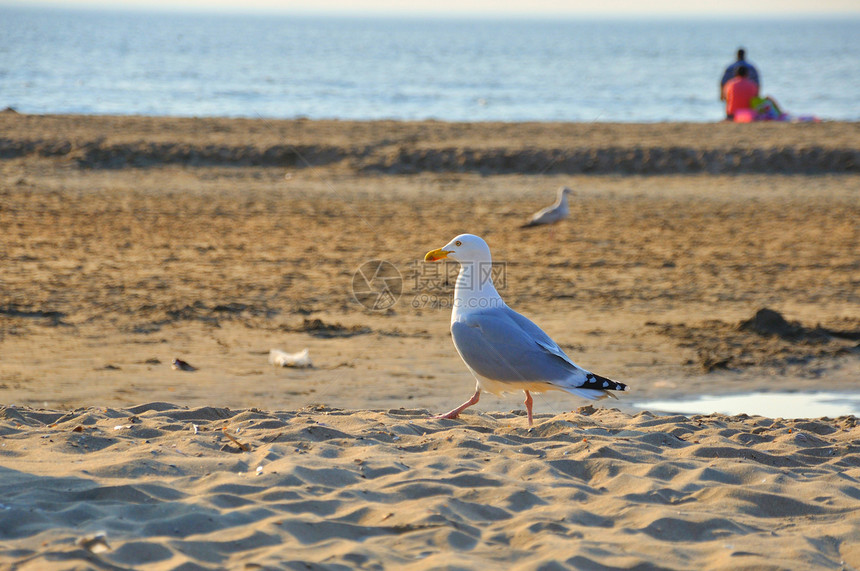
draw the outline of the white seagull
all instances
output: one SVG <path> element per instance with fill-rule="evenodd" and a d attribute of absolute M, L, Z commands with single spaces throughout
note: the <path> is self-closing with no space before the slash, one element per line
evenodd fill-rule
<path fill-rule="evenodd" d="M 568 187 L 559 187 L 557 199 L 555 203 L 533 214 L 528 222 L 520 226 L 522 228 L 527 228 L 540 225 L 553 224 L 568 217 L 569 215 L 568 196 L 573 196 L 573 191 Z"/>
<path fill-rule="evenodd" d="M 491 273 L 492 258 L 489 247 L 481 237 L 463 233 L 443 247 L 429 252 L 424 256 L 427 263 L 449 258 L 460 263 L 460 269 L 456 280 L 451 321 L 451 332 L 456 349 L 477 381 L 475 393 L 468 401 L 447 413 L 436 417 L 454 419 L 465 409 L 477 403 L 483 389 L 495 395 L 516 390 L 524 390 L 529 426 L 533 425 L 532 398 L 530 393 L 559 390 L 594 400 L 612 396 L 608 391 L 627 391 L 626 385 L 595 374 L 576 365 L 552 339 L 529 319 L 509 308 L 499 295 L 493 283 Z"/>

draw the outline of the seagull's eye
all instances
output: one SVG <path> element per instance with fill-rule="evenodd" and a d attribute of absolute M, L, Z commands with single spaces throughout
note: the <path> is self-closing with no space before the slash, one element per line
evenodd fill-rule
<path fill-rule="evenodd" d="M 460 241 L 456 241 L 455 244 L 455 246 L 459 246 L 458 247 L 462 245 L 462 242 Z"/>

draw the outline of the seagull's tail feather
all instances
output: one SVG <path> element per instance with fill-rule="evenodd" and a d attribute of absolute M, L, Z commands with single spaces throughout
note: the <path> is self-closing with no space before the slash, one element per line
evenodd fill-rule
<path fill-rule="evenodd" d="M 565 390 L 576 395 L 593 400 L 599 400 L 607 397 L 618 398 L 608 391 L 626 391 L 628 387 L 625 384 L 614 381 L 605 377 L 588 372 L 584 383 L 572 388 L 566 388 Z"/>
<path fill-rule="evenodd" d="M 528 228 L 532 228 L 541 224 L 533 221 L 529 221 L 529 222 L 523 224 L 518 227 L 522 229 Z"/>

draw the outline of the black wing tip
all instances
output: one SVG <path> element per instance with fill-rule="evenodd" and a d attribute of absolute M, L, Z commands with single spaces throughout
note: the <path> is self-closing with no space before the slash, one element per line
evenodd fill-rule
<path fill-rule="evenodd" d="M 586 382 L 578 388 L 585 388 L 601 390 L 626 391 L 628 390 L 628 385 L 592 373 L 586 373 Z"/>

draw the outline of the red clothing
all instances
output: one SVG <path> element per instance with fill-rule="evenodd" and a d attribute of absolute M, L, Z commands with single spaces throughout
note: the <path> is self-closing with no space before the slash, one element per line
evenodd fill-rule
<path fill-rule="evenodd" d="M 729 117 L 733 116 L 736 111 L 740 109 L 747 109 L 751 108 L 751 99 L 757 96 L 759 91 L 758 85 L 749 79 L 744 77 L 736 77 L 727 82 L 724 88 L 726 99 L 726 112 Z"/>

